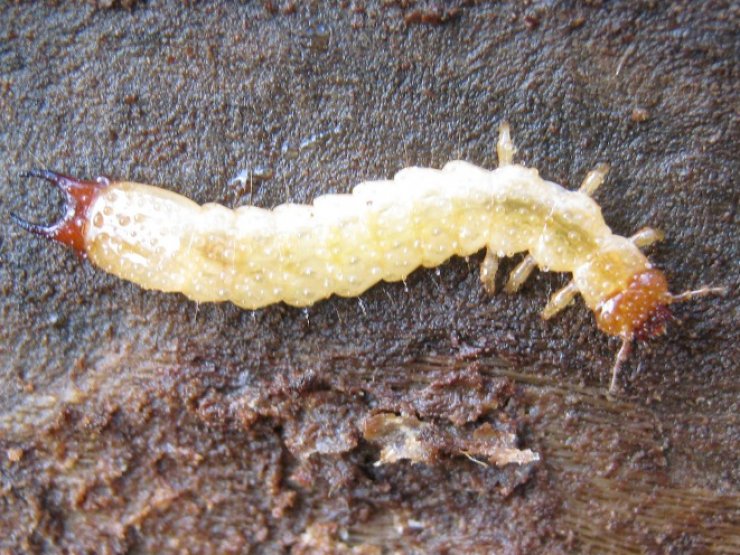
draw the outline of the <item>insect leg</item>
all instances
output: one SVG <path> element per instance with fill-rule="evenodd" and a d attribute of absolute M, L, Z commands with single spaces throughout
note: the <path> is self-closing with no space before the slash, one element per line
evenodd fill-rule
<path fill-rule="evenodd" d="M 575 296 L 579 291 L 574 281 L 571 281 L 562 288 L 553 293 L 542 312 L 542 318 L 548 320 L 564 309 L 570 304 Z"/>
<path fill-rule="evenodd" d="M 649 227 L 644 227 L 639 230 L 629 238 L 632 243 L 639 248 L 643 248 L 651 245 L 664 239 L 664 234 L 659 230 Z"/>
<path fill-rule="evenodd" d="M 578 190 L 578 191 L 590 196 L 602 185 L 611 167 L 607 164 L 600 164 L 593 170 L 592 170 L 587 174 Z"/>
<path fill-rule="evenodd" d="M 491 295 L 495 293 L 495 281 L 499 263 L 499 258 L 491 247 L 487 248 L 485 257 L 480 267 L 480 279 L 486 292 Z"/>
<path fill-rule="evenodd" d="M 499 167 L 510 165 L 513 161 L 513 157 L 517 150 L 511 138 L 509 123 L 502 123 L 499 129 L 499 136 L 497 144 L 497 152 Z"/>
<path fill-rule="evenodd" d="M 549 319 L 568 306 L 578 292 L 575 282 L 571 280 L 562 288 L 553 293 L 542 312 L 543 319 Z M 630 237 L 630 241 L 639 248 L 643 248 L 648 246 L 663 239 L 664 235 L 661 231 L 648 227 L 644 227 Z"/>
<path fill-rule="evenodd" d="M 522 286 L 537 266 L 535 259 L 531 255 L 527 255 L 512 271 L 504 287 L 504 291 L 508 293 L 516 293 Z"/>

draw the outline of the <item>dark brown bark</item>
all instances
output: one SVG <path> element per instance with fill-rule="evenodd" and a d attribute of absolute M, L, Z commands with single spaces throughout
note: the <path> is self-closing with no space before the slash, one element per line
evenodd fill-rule
<path fill-rule="evenodd" d="M 583 552 L 740 552 L 740 501 L 738 451 L 738 73 L 740 16 L 733 2 L 377 2 L 127 3 L 106 10 L 86 4 L 0 3 L 0 499 L 0 551 L 11 552 L 269 552 Z M 566 276 L 537 273 L 519 295 L 487 297 L 478 281 L 480 255 L 414 273 L 405 284 L 380 284 L 358 299 L 331 299 L 304 311 L 279 305 L 251 313 L 229 305 L 197 306 L 178 295 L 147 292 L 113 278 L 13 225 L 7 212 L 51 222 L 58 199 L 41 186 L 16 177 L 23 169 L 47 167 L 84 178 L 101 174 L 169 187 L 198 201 L 271 206 L 287 201 L 307 202 L 322 193 L 347 191 L 360 180 L 385 177 L 410 164 L 438 166 L 458 157 L 493 168 L 497 126 L 509 120 L 521 161 L 573 189 L 597 162 L 610 161 L 613 170 L 597 196 L 609 225 L 624 236 L 649 223 L 665 231 L 667 240 L 653 249 L 653 260 L 666 271 L 674 292 L 704 284 L 728 286 L 729 295 L 679 306 L 667 336 L 638 346 L 621 382 L 626 389 L 615 401 L 605 398 L 616 343 L 597 331 L 591 314 L 579 303 L 551 322 L 540 321 L 538 311 Z M 406 415 L 419 457 L 378 465 L 383 447 L 403 436 L 377 426 L 379 414 Z M 507 433 L 541 457 L 531 464 L 495 466 Z M 256 177 L 240 184 L 229 180 L 246 168 Z"/>

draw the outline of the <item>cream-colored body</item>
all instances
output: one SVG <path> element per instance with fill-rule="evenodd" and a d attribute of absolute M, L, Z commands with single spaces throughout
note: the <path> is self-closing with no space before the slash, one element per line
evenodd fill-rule
<path fill-rule="evenodd" d="M 250 310 L 281 301 L 297 306 L 308 306 L 333 294 L 355 297 L 379 281 L 400 281 L 420 266 L 434 267 L 454 255 L 467 256 L 486 247 L 494 256 L 509 256 L 526 251 L 542 270 L 574 273 L 574 285 L 592 309 L 616 291 L 623 290 L 632 276 L 650 266 L 646 258 L 630 240 L 613 234 L 604 221 L 599 207 L 585 192 L 571 191 L 541 178 L 536 170 L 512 164 L 491 171 L 457 160 L 440 170 L 411 167 L 398 172 L 394 179 L 361 183 L 351 194 L 320 196 L 310 205 L 283 204 L 272 210 L 246 206 L 232 210 L 216 204 L 198 205 L 179 195 L 159 188 L 128 182 L 113 182 L 90 207 L 84 243 L 90 260 L 107 271 L 149 289 L 181 292 L 193 300 L 204 302 L 230 301 Z"/>
<path fill-rule="evenodd" d="M 628 238 L 614 235 L 604 221 L 599 207 L 590 197 L 603 182 L 609 169 L 604 163 L 588 173 L 576 192 L 542 179 L 536 170 L 513 164 L 515 149 L 508 124 L 502 123 L 496 148 L 500 167 L 490 171 L 462 161 L 449 162 L 442 170 L 412 167 L 400 171 L 393 179 L 360 183 L 351 194 L 321 196 L 311 205 L 286 204 L 270 210 L 247 206 L 232 210 L 216 204 L 200 205 L 167 190 L 130 182 L 84 181 L 48 170 L 32 170 L 21 175 L 49 180 L 67 196 L 65 216 L 51 226 L 32 223 L 11 213 L 12 220 L 28 231 L 65 244 L 109 272 L 150 289 L 181 293 L 198 302 L 230 301 L 242 307 L 254 309 L 278 302 L 304 307 L 332 295 L 357 296 L 377 282 L 402 280 L 419 266 L 434 267 L 454 255 L 466 256 L 486 248 L 479 277 L 487 292 L 493 293 L 500 257 L 528 253 L 512 271 L 503 289 L 516 293 L 534 269 L 573 273 L 573 278 L 551 296 L 541 315 L 546 319 L 553 317 L 581 293 L 602 331 L 623 340 L 612 370 L 609 392 L 616 392 L 619 369 L 629 355 L 633 340 L 661 335 L 670 316 L 668 305 L 705 295 L 725 293 L 725 288 L 704 287 L 677 295 L 670 293 L 664 273 L 653 268 L 639 249 L 663 238 L 661 231 L 646 227 Z"/>

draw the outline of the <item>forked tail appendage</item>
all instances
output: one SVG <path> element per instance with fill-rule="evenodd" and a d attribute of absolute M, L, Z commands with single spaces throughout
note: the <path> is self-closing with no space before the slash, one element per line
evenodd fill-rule
<path fill-rule="evenodd" d="M 17 225 L 30 232 L 48 239 L 52 239 L 71 247 L 80 255 L 85 256 L 84 229 L 87 222 L 86 214 L 88 209 L 99 193 L 109 185 L 107 178 L 98 178 L 94 181 L 83 181 L 49 170 L 34 169 L 20 174 L 22 178 L 33 177 L 43 179 L 51 183 L 64 193 L 65 199 L 64 214 L 57 222 L 46 225 L 30 222 L 11 212 L 10 216 Z"/>

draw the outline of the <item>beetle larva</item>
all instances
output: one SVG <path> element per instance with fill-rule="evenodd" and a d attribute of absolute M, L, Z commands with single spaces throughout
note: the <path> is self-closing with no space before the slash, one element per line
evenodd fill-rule
<path fill-rule="evenodd" d="M 577 192 L 540 178 L 537 170 L 511 163 L 515 149 L 506 123 L 501 127 L 497 150 L 500 168 L 490 171 L 462 161 L 449 162 L 442 170 L 414 167 L 400 170 L 392 180 L 368 181 L 356 186 L 351 194 L 318 196 L 312 205 L 285 204 L 269 210 L 246 205 L 233 210 L 214 203 L 201 206 L 173 192 L 144 184 L 104 179 L 82 181 L 45 170 L 34 170 L 23 175 L 43 178 L 55 184 L 66 194 L 67 210 L 61 221 L 49 226 L 33 225 L 13 214 L 14 220 L 26 230 L 65 243 L 106 271 L 150 289 L 181 293 L 198 302 L 230 301 L 243 308 L 254 309 L 281 301 L 296 306 L 307 306 L 332 295 L 357 296 L 377 282 L 402 280 L 419 266 L 433 267 L 454 255 L 467 256 L 485 248 L 487 252 L 481 267 L 481 282 L 492 293 L 499 257 L 529 252 L 512 273 L 504 289 L 516 292 L 535 266 L 551 271 L 572 273 L 573 281 L 552 296 L 542 315 L 548 319 L 567 306 L 580 292 L 603 332 L 623 339 L 612 373 L 610 391 L 614 392 L 619 368 L 628 355 L 633 341 L 664 333 L 669 304 L 722 290 L 710 287 L 673 296 L 661 271 L 653 268 L 639 248 L 662 238 L 657 231 L 647 228 L 630 238 L 614 235 L 604 221 L 599 206 L 590 196 L 604 180 L 608 168 L 604 165 L 589 173 Z"/>

